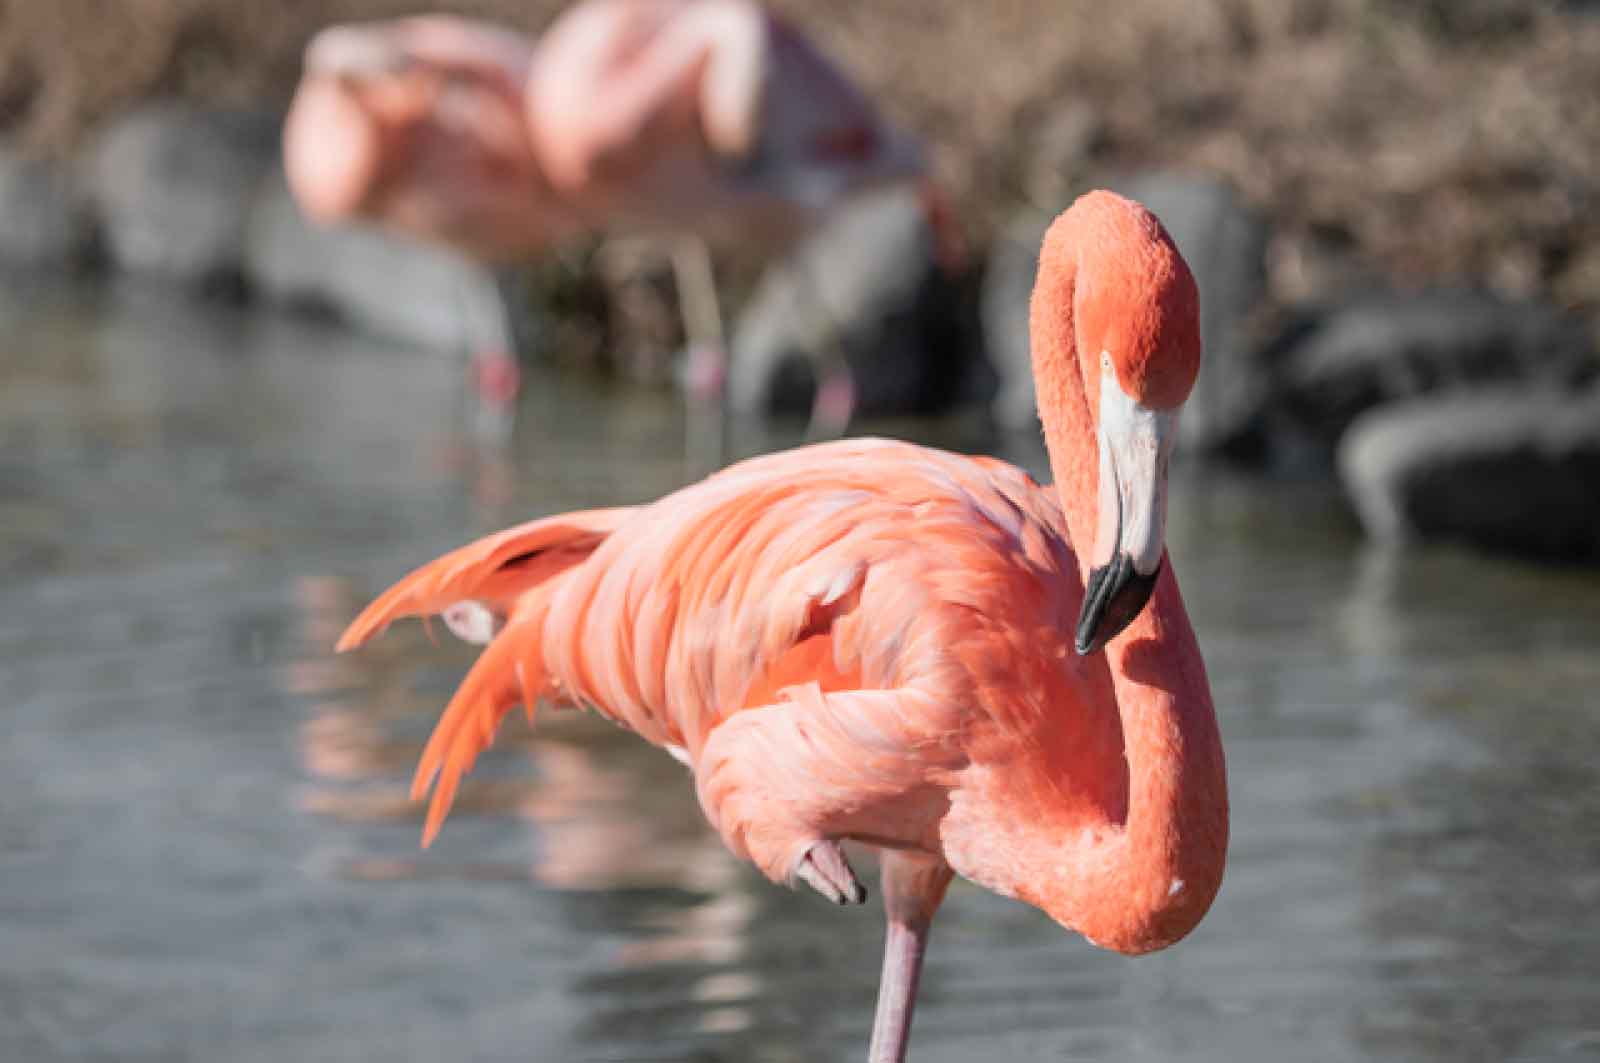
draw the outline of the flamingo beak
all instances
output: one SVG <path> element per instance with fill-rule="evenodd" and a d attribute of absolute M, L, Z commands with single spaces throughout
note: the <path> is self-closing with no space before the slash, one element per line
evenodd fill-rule
<path fill-rule="evenodd" d="M 1163 560 L 1168 466 L 1176 434 L 1177 411 L 1150 408 L 1135 401 L 1120 386 L 1108 355 L 1103 354 L 1098 429 L 1099 466 L 1097 511 L 1098 521 L 1088 584 L 1075 635 L 1075 650 L 1084 657 L 1103 648 L 1138 616 L 1153 592 Z"/>

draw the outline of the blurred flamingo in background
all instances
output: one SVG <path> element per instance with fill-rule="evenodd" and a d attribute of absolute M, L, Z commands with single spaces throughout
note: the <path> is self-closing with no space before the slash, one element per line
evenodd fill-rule
<path fill-rule="evenodd" d="M 312 42 L 285 134 L 286 167 L 292 190 L 311 216 L 322 221 L 358 218 L 439 243 L 489 264 L 528 258 L 576 232 L 625 232 L 670 240 L 680 304 L 690 345 L 688 392 L 708 414 L 690 448 L 708 460 L 721 458 L 726 355 L 707 242 L 759 246 L 772 255 L 789 246 L 852 194 L 883 183 L 920 177 L 925 169 L 919 145 L 885 121 L 864 94 L 791 27 L 749 0 L 587 0 L 562 13 L 537 42 L 499 27 L 441 15 L 327 29 Z M 843 355 L 836 352 L 820 370 L 813 433 L 842 433 L 853 405 L 853 389 Z"/>
<path fill-rule="evenodd" d="M 1131 200 L 1093 192 L 1064 213 L 1045 238 L 1031 311 L 1034 373 L 1056 487 L 1042 487 L 1003 462 L 880 440 L 842 441 L 749 460 L 649 505 L 557 515 L 491 536 L 417 569 L 369 606 L 342 636 L 341 651 L 361 645 L 399 617 L 440 614 L 459 636 L 488 645 L 450 702 L 423 753 L 412 794 L 435 788 L 423 840 L 435 836 L 462 779 L 510 709 L 546 699 L 591 707 L 683 760 L 692 771 L 703 809 L 730 849 L 777 881 L 804 880 L 837 903 L 866 896 L 839 847 L 847 838 L 879 849 L 889 928 L 870 1060 L 903 1061 L 928 929 L 953 873 L 1038 907 L 1098 945 L 1133 955 L 1173 944 L 1200 922 L 1221 884 L 1228 822 L 1224 758 L 1203 664 L 1164 547 L 1166 473 L 1180 408 L 1199 372 L 1198 292 L 1188 268 L 1158 220 Z"/>
<path fill-rule="evenodd" d="M 307 215 L 322 224 L 361 219 L 450 249 L 497 272 L 584 228 L 582 222 L 542 181 L 523 113 L 523 95 L 533 57 L 532 43 L 524 36 L 483 23 L 442 16 L 330 27 L 313 39 L 304 57 L 304 75 L 285 123 L 285 170 L 291 190 Z M 490 443 L 504 443 L 520 382 L 510 323 L 502 301 L 486 306 L 467 291 L 440 295 L 464 300 L 480 433 Z"/>

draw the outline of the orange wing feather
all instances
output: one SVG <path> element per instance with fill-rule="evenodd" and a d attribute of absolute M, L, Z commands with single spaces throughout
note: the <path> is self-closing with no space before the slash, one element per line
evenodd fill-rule
<path fill-rule="evenodd" d="M 853 439 L 747 461 L 645 507 L 575 513 L 536 521 L 475 542 L 414 571 L 362 612 L 340 642 L 341 650 L 362 644 L 396 618 L 441 612 L 462 599 L 482 600 L 507 618 L 447 706 L 421 757 L 412 792 L 419 799 L 436 780 L 424 840 L 433 838 L 465 776 L 509 709 L 547 696 L 591 707 L 657 745 L 682 747 L 693 762 L 715 729 L 739 711 L 788 702 L 801 691 L 891 690 L 924 675 L 948 674 L 955 657 L 944 652 L 951 608 L 989 608 L 1026 598 L 1044 609 L 1069 612 L 1077 600 L 1057 602 L 1053 577 L 1070 569 L 1055 500 L 1017 469 L 904 444 Z M 1005 586 L 1007 581 L 1044 580 L 1043 593 Z"/>
<path fill-rule="evenodd" d="M 522 618 L 496 638 L 480 656 L 451 699 L 424 748 L 412 782 L 411 798 L 420 801 L 436 779 L 423 834 L 423 847 L 430 846 L 453 804 L 461 779 L 471 770 L 478 756 L 491 745 L 502 718 L 520 702 L 525 706 L 531 719 L 536 700 L 550 688 L 543 671 L 538 630 L 543 617 Z"/>
<path fill-rule="evenodd" d="M 335 647 L 341 653 L 360 647 L 398 618 L 434 616 L 458 601 L 474 599 L 509 610 L 520 594 L 582 560 L 633 511 L 627 507 L 570 513 L 531 522 L 485 537 L 417 568 L 376 599 L 349 626 Z"/>
<path fill-rule="evenodd" d="M 631 512 L 627 507 L 571 513 L 534 521 L 486 537 L 421 566 L 398 582 L 364 610 L 343 634 L 336 648 L 342 652 L 361 646 L 395 620 L 409 616 L 430 617 L 465 599 L 480 601 L 503 614 L 515 613 L 511 626 L 492 641 L 452 698 L 424 750 L 412 785 L 412 799 L 421 799 L 434 779 L 438 779 L 425 826 L 423 845 L 431 844 L 454 799 L 461 778 L 469 772 L 478 755 L 489 746 L 503 716 L 520 701 L 531 714 L 538 697 L 548 689 L 537 636 L 539 624 L 528 612 L 549 596 L 535 593 L 559 574 L 582 562 Z"/>

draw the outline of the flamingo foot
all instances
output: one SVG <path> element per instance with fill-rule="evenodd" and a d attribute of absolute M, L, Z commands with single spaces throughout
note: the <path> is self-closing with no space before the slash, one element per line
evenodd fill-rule
<path fill-rule="evenodd" d="M 515 357 L 506 350 L 485 350 L 473 356 L 471 365 L 474 402 L 473 429 L 478 445 L 491 451 L 504 451 L 511 441 L 516 411 L 517 399 L 521 389 L 521 372 Z"/>
<path fill-rule="evenodd" d="M 475 389 L 479 398 L 483 403 L 500 407 L 508 407 L 514 404 L 521 390 L 521 370 L 515 356 L 508 350 L 488 349 L 479 352 L 472 358 L 472 367 Z"/>
<path fill-rule="evenodd" d="M 463 641 L 474 644 L 488 644 L 505 624 L 505 618 L 497 614 L 488 606 L 476 600 L 464 600 L 452 604 L 442 611 L 441 615 L 448 629 Z"/>
<path fill-rule="evenodd" d="M 837 842 L 824 841 L 814 845 L 806 852 L 794 874 L 829 900 L 838 905 L 865 903 L 867 891 L 855 875 Z"/>

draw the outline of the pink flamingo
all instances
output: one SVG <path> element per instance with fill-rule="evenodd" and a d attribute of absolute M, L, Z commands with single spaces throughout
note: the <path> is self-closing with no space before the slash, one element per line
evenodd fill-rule
<path fill-rule="evenodd" d="M 840 904 L 865 896 L 838 843 L 848 838 L 880 850 L 888 930 L 870 1060 L 903 1061 L 928 928 L 953 874 L 1033 905 L 1100 946 L 1134 955 L 1174 944 L 1201 920 L 1221 884 L 1228 828 L 1224 757 L 1203 664 L 1164 547 L 1166 474 L 1179 411 L 1199 372 L 1198 296 L 1192 275 L 1160 223 L 1138 204 L 1100 191 L 1079 199 L 1046 234 L 1030 316 L 1037 395 L 1057 486 L 1042 487 L 1009 464 L 881 440 L 839 441 L 749 460 L 649 505 L 574 513 L 539 520 L 481 540 L 416 570 L 370 605 L 342 636 L 340 650 L 358 647 L 400 616 L 440 614 L 463 637 L 488 644 L 440 719 L 415 773 L 414 797 L 434 787 L 423 843 L 434 838 L 464 776 L 510 709 L 546 699 L 591 707 L 679 757 L 691 768 L 703 810 L 730 849 L 779 883 L 801 879 Z"/>
<path fill-rule="evenodd" d="M 441 16 L 330 28 L 308 47 L 305 76 L 285 127 L 285 159 L 292 190 L 314 219 L 360 218 L 443 244 L 491 265 L 533 256 L 572 233 L 606 230 L 677 238 L 672 256 L 697 381 L 690 397 L 714 405 L 715 438 L 691 445 L 719 453 L 722 433 L 723 329 L 705 242 L 758 244 L 775 252 L 808 231 L 849 194 L 923 173 L 920 147 L 885 122 L 865 96 L 798 33 L 750 0 L 586 0 L 563 13 L 536 43 L 499 27 Z M 853 402 L 847 367 L 838 354 L 824 367 L 813 428 L 842 432 Z"/>
<path fill-rule="evenodd" d="M 585 228 L 581 220 L 542 181 L 523 113 L 523 93 L 534 55 L 531 43 L 522 35 L 487 24 L 442 15 L 333 27 L 320 32 L 306 49 L 304 72 L 284 127 L 284 161 L 289 187 L 308 216 L 324 225 L 358 219 L 442 246 L 498 272 Z M 471 289 L 461 292 L 472 349 L 472 378 L 479 435 L 494 446 L 505 444 L 520 383 L 509 320 L 499 300 L 486 307 Z"/>

